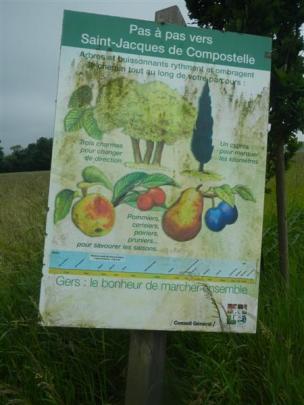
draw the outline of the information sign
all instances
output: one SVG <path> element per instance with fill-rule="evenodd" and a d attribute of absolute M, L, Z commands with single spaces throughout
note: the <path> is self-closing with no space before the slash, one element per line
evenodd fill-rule
<path fill-rule="evenodd" d="M 65 11 L 64 15 L 55 128 L 43 273 L 41 288 L 40 311 L 44 325 L 135 329 L 255 332 L 256 325 L 263 214 L 268 117 L 271 42 L 269 38 L 77 12 Z"/>

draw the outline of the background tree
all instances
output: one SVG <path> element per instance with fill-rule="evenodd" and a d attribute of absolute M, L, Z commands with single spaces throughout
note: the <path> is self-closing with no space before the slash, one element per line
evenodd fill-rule
<path fill-rule="evenodd" d="M 48 138 L 41 137 L 34 143 L 29 144 L 26 148 L 23 148 L 19 145 L 15 145 L 10 148 L 11 153 L 3 156 L 1 165 L 1 155 L 0 158 L 0 171 L 3 172 L 38 171 L 36 170 L 50 170 L 52 150 L 52 138 L 46 139 Z"/>
<path fill-rule="evenodd" d="M 193 154 L 195 158 L 199 163 L 199 171 L 204 172 L 204 165 L 211 159 L 212 153 L 214 148 L 212 144 L 213 126 L 213 122 L 211 106 L 211 100 L 209 86 L 208 81 L 203 88 L 199 101 L 198 113 L 196 122 L 196 126 L 194 127 L 191 144 L 191 149 Z"/>
<path fill-rule="evenodd" d="M 241 32 L 258 35 L 272 36 L 273 42 L 270 103 L 270 118 L 271 128 L 269 134 L 267 179 L 275 174 L 276 151 L 279 138 L 283 138 L 285 147 L 284 154 L 287 161 L 291 158 L 299 146 L 296 135 L 297 131 L 304 129 L 304 116 L 303 112 L 304 104 L 304 73 L 303 56 L 301 52 L 304 48 L 300 30 L 304 20 L 304 0 L 256 0 L 252 1 L 244 0 L 199 0 L 185 0 L 190 13 L 190 17 L 197 20 L 200 26 L 223 30 Z"/>
<path fill-rule="evenodd" d="M 303 46 L 303 40 L 300 29 L 304 19 L 304 0 L 228 0 L 186 0 L 186 4 L 190 12 L 190 17 L 197 20 L 199 26 L 259 35 L 270 36 L 273 40 L 270 103 L 270 121 L 271 127 L 268 138 L 267 179 L 276 173 L 280 263 L 280 270 L 288 282 L 288 254 L 284 175 L 285 164 L 293 155 L 299 145 L 296 139 L 296 134 L 298 130 L 304 131 L 304 82 Z"/>
<path fill-rule="evenodd" d="M 1 145 L 1 139 L 0 142 L 0 173 L 3 167 L 3 163 L 4 157 L 3 147 Z"/>

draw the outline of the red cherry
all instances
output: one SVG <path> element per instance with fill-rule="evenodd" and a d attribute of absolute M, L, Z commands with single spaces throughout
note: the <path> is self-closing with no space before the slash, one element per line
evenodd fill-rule
<path fill-rule="evenodd" d="M 160 188 L 158 187 L 156 188 L 151 188 L 148 193 L 152 198 L 155 205 L 160 206 L 164 204 L 166 199 L 166 195 L 164 191 Z"/>
<path fill-rule="evenodd" d="M 141 194 L 137 199 L 137 205 L 138 209 L 145 211 L 149 210 L 153 207 L 154 203 L 152 197 L 147 193 L 143 193 L 145 194 Z"/>

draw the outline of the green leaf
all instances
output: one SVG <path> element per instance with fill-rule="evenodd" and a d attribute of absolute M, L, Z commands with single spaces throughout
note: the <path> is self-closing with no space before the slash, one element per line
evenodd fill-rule
<path fill-rule="evenodd" d="M 121 200 L 121 203 L 125 203 L 133 206 L 133 203 L 135 207 L 136 206 L 138 197 L 142 193 L 136 192 L 138 191 L 135 191 L 127 193 L 125 197 Z"/>
<path fill-rule="evenodd" d="M 256 200 L 253 195 L 251 191 L 247 186 L 241 185 L 237 185 L 233 188 L 233 192 L 237 194 L 242 198 L 245 200 L 249 201 L 256 202 Z"/>
<path fill-rule="evenodd" d="M 97 183 L 102 185 L 108 189 L 112 191 L 113 187 L 111 182 L 105 174 L 98 168 L 94 166 L 88 166 L 82 171 L 82 175 L 84 182 L 91 183 Z"/>
<path fill-rule="evenodd" d="M 164 174 L 158 173 L 154 173 L 150 175 L 149 175 L 141 182 L 141 186 L 142 186 L 148 189 L 151 188 L 158 187 L 166 185 L 169 185 L 178 187 L 178 186 L 174 179 Z"/>
<path fill-rule="evenodd" d="M 60 220 L 64 219 L 69 212 L 71 208 L 74 197 L 74 191 L 73 191 L 69 189 L 64 189 L 57 194 L 55 200 L 54 221 L 55 224 L 59 222 Z"/>
<path fill-rule="evenodd" d="M 97 123 L 97 122 L 94 116 L 94 111 L 91 107 L 84 112 L 82 119 L 82 125 L 86 132 L 89 136 L 95 139 L 100 140 L 102 139 L 103 134 Z"/>
<path fill-rule="evenodd" d="M 235 204 L 235 197 L 233 193 L 233 191 L 229 185 L 225 184 L 218 187 L 213 187 L 213 190 L 217 197 L 218 197 L 223 201 L 224 201 L 233 207 Z"/>
<path fill-rule="evenodd" d="M 70 108 L 79 108 L 90 104 L 91 101 L 93 96 L 92 94 L 92 90 L 88 85 L 84 85 L 82 86 L 81 86 L 73 92 L 70 98 L 68 106 Z"/>
<path fill-rule="evenodd" d="M 66 132 L 69 132 L 76 131 L 82 128 L 83 124 L 83 117 L 86 110 L 83 108 L 75 108 L 77 109 L 73 109 L 68 112 L 64 119 L 64 128 Z"/>
<path fill-rule="evenodd" d="M 126 175 L 119 179 L 116 183 L 114 187 L 112 202 L 115 206 L 129 191 L 131 191 L 137 186 L 141 184 L 144 179 L 148 176 L 145 172 L 135 172 Z"/>

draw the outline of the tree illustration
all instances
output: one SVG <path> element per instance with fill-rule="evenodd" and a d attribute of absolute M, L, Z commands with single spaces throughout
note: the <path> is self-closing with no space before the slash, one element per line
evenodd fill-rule
<path fill-rule="evenodd" d="M 105 131 L 117 128 L 122 128 L 124 133 L 130 137 L 133 151 L 134 162 L 147 164 L 160 165 L 165 144 L 169 145 L 184 137 L 189 137 L 193 128 L 196 112 L 195 107 L 187 100 L 175 90 L 161 82 L 155 81 L 141 84 L 134 80 L 124 77 L 120 77 L 112 80 L 107 83 L 100 89 L 97 101 L 96 110 L 96 114 L 97 120 Z M 144 154 L 142 151 L 141 141 L 145 142 Z"/>
<path fill-rule="evenodd" d="M 198 115 L 197 116 L 196 124 L 193 131 L 191 145 L 191 150 L 195 158 L 199 163 L 199 171 L 204 173 L 204 165 L 210 161 L 214 148 L 212 144 L 213 127 L 213 123 L 210 92 L 208 82 L 207 82 L 203 88 L 199 101 Z"/>

